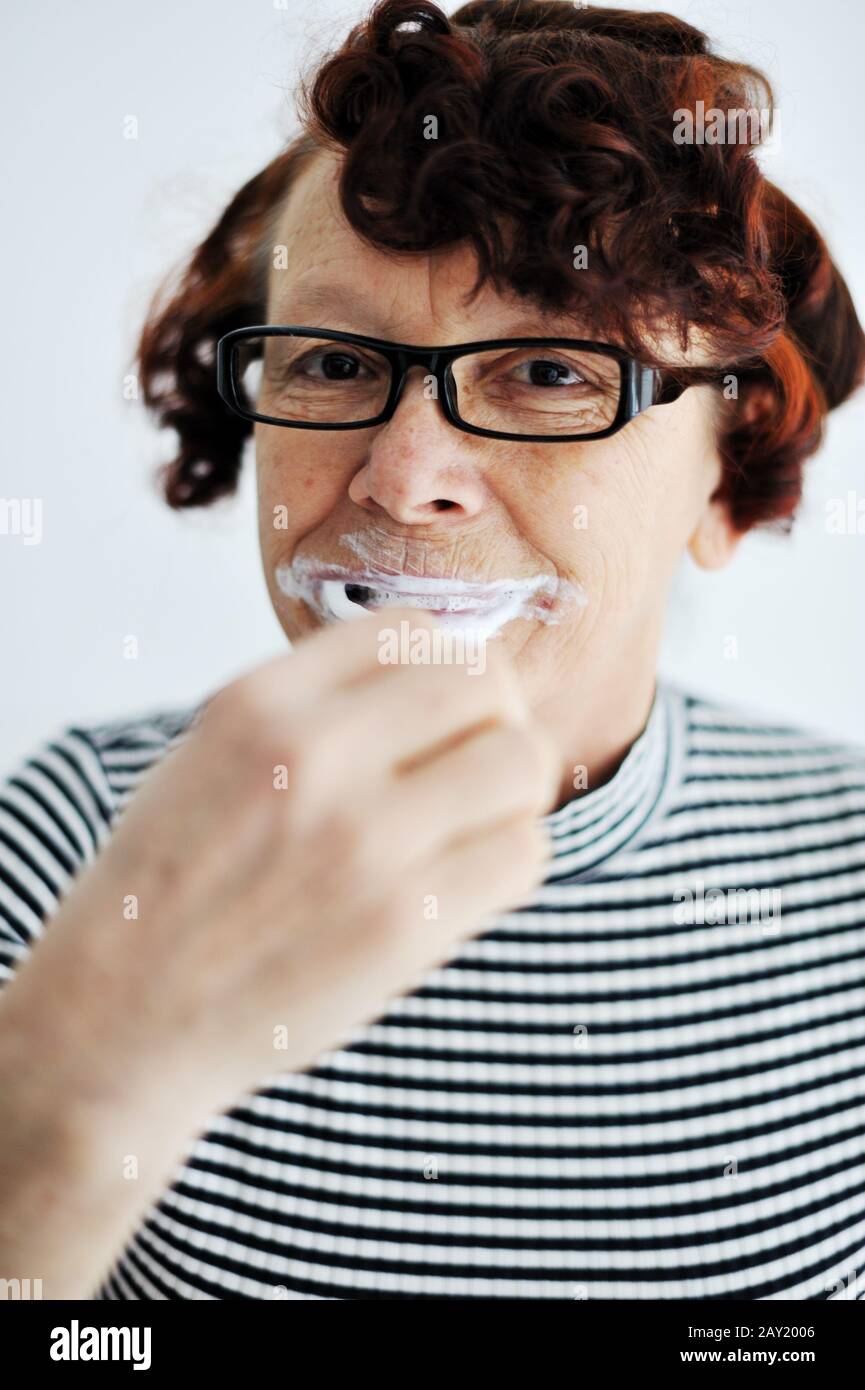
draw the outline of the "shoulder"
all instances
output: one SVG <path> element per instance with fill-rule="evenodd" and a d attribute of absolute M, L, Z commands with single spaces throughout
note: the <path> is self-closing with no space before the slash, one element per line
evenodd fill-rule
<path fill-rule="evenodd" d="M 39 934 L 76 875 L 94 859 L 110 835 L 114 820 L 149 769 L 187 734 L 200 705 L 137 714 L 111 722 L 68 724 L 16 760 L 0 782 L 0 977 Z"/>
<path fill-rule="evenodd" d="M 743 703 L 723 701 L 680 689 L 678 694 L 694 745 L 702 751 L 721 756 L 730 751 L 740 756 L 810 757 L 816 764 L 837 764 L 865 767 L 865 743 L 858 743 L 820 731 L 816 725 L 774 718 Z"/>
<path fill-rule="evenodd" d="M 739 797 L 750 794 L 761 800 L 823 800 L 847 811 L 865 811 L 865 745 L 822 732 L 809 724 L 771 717 L 742 703 L 723 701 L 676 688 L 675 695 L 683 728 L 685 780 L 690 783 L 713 784 L 717 793 Z"/>
<path fill-rule="evenodd" d="M 118 811 L 133 792 L 150 768 L 166 753 L 187 735 L 201 706 L 192 705 L 146 713 L 100 724 L 66 726 L 59 741 L 88 751 L 87 773 L 100 783 L 113 810 Z"/>

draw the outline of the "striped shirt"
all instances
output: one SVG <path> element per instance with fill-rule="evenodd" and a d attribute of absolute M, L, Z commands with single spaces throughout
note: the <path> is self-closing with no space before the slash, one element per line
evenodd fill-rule
<path fill-rule="evenodd" d="M 555 850 L 546 881 L 524 908 L 490 918 L 456 958 L 302 1075 L 279 1070 L 208 1122 L 93 1294 L 97 1299 L 352 1299 L 480 1297 L 624 1299 L 865 1299 L 865 750 L 695 696 L 661 680 L 646 726 L 611 779 L 546 816 Z M 194 708 L 92 727 L 68 727 L 20 763 L 0 791 L 0 978 L 7 978 L 42 931 L 68 881 L 99 852 L 117 814 L 152 764 L 188 731 Z"/>

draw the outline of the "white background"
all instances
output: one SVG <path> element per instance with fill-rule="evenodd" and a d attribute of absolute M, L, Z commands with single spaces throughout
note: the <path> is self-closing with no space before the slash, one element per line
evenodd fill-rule
<path fill-rule="evenodd" d="M 293 94 L 298 71 L 338 42 L 367 7 L 352 0 L 276 4 L 234 0 L 151 0 L 144 6 L 46 1 L 4 8 L 1 33 L 5 62 L 0 97 L 3 202 L 2 465 L 0 496 L 42 498 L 43 542 L 26 546 L 21 536 L 0 535 L 4 677 L 0 759 L 3 766 L 70 722 L 101 721 L 188 703 L 285 646 L 261 578 L 254 522 L 251 454 L 240 496 L 197 513 L 173 514 L 159 499 L 153 483 L 155 465 L 172 455 L 173 435 L 157 433 L 139 405 L 123 400 L 123 382 L 146 303 L 160 279 L 204 234 L 235 190 L 274 155 L 295 129 Z M 865 499 L 862 450 L 865 399 L 832 417 L 823 453 L 811 464 L 805 506 L 792 539 L 750 535 L 729 570 L 707 576 L 683 567 L 665 641 L 662 669 L 687 687 L 844 737 L 865 741 L 865 536 L 826 534 L 825 503 L 852 490 Z M 730 0 L 691 4 L 681 0 L 666 7 L 708 31 L 726 56 L 747 58 L 769 72 L 782 112 L 781 149 L 766 170 L 819 221 L 863 311 L 865 304 L 860 111 L 865 9 L 846 0 Z M 123 659 L 123 640 L 130 633 L 139 639 L 139 660 Z M 123 122 L 131 114 L 139 121 L 139 139 L 124 139 Z M 727 637 L 738 639 L 739 660 L 724 657 Z"/>

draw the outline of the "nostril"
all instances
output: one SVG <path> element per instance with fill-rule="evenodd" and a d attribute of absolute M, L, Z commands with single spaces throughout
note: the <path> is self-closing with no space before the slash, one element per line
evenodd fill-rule
<path fill-rule="evenodd" d="M 435 499 L 433 503 L 434 509 L 441 511 L 453 508 L 456 505 L 453 500 L 447 499 Z"/>

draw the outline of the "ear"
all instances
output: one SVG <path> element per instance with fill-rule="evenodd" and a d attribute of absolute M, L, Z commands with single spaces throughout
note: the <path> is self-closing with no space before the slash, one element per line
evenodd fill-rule
<path fill-rule="evenodd" d="M 742 534 L 734 528 L 727 503 L 715 494 L 708 500 L 696 527 L 689 538 L 687 548 L 693 559 L 701 568 L 709 570 L 722 568 L 731 560 L 742 538 Z"/>

